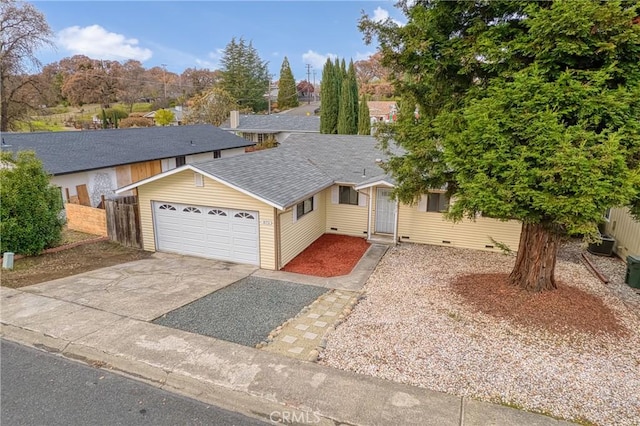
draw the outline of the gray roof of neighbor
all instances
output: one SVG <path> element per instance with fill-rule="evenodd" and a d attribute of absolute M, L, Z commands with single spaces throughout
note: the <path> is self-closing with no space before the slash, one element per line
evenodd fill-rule
<path fill-rule="evenodd" d="M 229 119 L 220 127 L 226 130 L 232 130 L 270 133 L 277 132 L 290 132 L 313 133 L 319 133 L 320 127 L 320 116 L 298 116 L 285 114 L 258 115 L 240 115 L 239 125 L 236 129 L 231 129 Z"/>
<path fill-rule="evenodd" d="M 204 162 L 191 164 L 191 167 L 197 168 L 238 188 L 268 201 L 278 207 L 285 208 L 298 202 L 333 184 L 333 179 L 310 161 L 298 155 L 294 151 L 278 148 L 274 148 L 223 159 L 212 160 Z"/>
<path fill-rule="evenodd" d="M 249 146 L 255 144 L 211 125 L 194 125 L 190 126 L 176 126 L 85 131 L 18 133 L 2 133 L 2 150 L 12 151 L 33 150 L 43 163 L 45 169 L 49 174 L 58 175 L 140 162 Z"/>

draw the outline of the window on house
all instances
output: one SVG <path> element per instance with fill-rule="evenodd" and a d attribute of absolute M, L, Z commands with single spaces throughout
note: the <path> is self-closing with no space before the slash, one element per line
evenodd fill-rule
<path fill-rule="evenodd" d="M 604 219 L 608 222 L 610 221 L 611 215 L 611 208 L 607 208 L 604 214 Z"/>
<path fill-rule="evenodd" d="M 213 157 L 214 159 L 219 158 L 221 158 L 221 150 L 214 150 L 213 153 Z"/>
<path fill-rule="evenodd" d="M 353 187 L 349 186 L 339 186 L 339 204 L 343 204 L 358 205 L 358 193 Z"/>
<path fill-rule="evenodd" d="M 306 214 L 312 211 L 313 211 L 313 197 L 311 197 L 296 205 L 297 217 L 299 219 Z"/>
<path fill-rule="evenodd" d="M 445 193 L 429 193 L 428 195 L 427 212 L 440 212 L 448 210 L 449 204 L 449 199 Z"/>
<path fill-rule="evenodd" d="M 176 167 L 178 167 L 182 166 L 186 164 L 186 157 L 184 156 L 177 156 L 179 157 L 175 157 L 176 165 Z"/>

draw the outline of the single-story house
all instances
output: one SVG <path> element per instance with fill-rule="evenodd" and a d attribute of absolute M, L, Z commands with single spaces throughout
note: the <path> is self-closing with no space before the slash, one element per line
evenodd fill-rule
<path fill-rule="evenodd" d="M 312 115 L 308 116 L 292 115 L 283 113 L 264 115 L 242 115 L 237 111 L 232 111 L 230 115 L 230 120 L 222 124 L 220 128 L 231 132 L 246 139 L 256 143 L 262 143 L 272 137 L 276 142 L 281 143 L 291 134 L 307 134 L 320 133 L 320 117 Z"/>
<path fill-rule="evenodd" d="M 640 223 L 633 218 L 628 208 L 613 208 L 608 210 L 605 215 L 605 219 L 604 230 L 606 234 L 614 238 L 615 242 L 613 250 L 616 254 L 626 262 L 627 256 L 631 255 L 636 256 L 640 256 Z"/>
<path fill-rule="evenodd" d="M 174 120 L 168 125 L 173 126 L 178 126 L 183 124 L 184 119 L 185 111 L 182 106 L 174 106 L 176 107 L 168 108 L 169 112 L 170 110 L 174 115 Z M 143 115 L 144 118 L 148 118 L 152 120 L 154 124 L 156 124 L 155 120 L 155 116 L 158 110 L 152 111 Z"/>
<path fill-rule="evenodd" d="M 521 224 L 514 221 L 504 222 L 483 217 L 455 224 L 444 220 L 442 212 L 449 204 L 443 191 L 437 190 L 424 195 L 417 205 L 399 203 L 391 197 L 394 181 L 379 167 L 384 158 L 374 137 L 366 136 L 307 134 L 293 134 L 279 147 L 225 159 L 189 164 L 120 188 L 118 193 L 137 189 L 144 249 L 150 251 L 165 251 L 250 264 L 273 270 L 279 270 L 324 233 L 334 233 L 374 239 L 380 237 L 395 241 L 423 243 L 497 251 L 496 240 L 517 251 Z"/>
<path fill-rule="evenodd" d="M 94 207 L 98 206 L 102 196 L 110 195 L 118 188 L 159 173 L 193 162 L 244 154 L 246 148 L 255 144 L 211 125 L 114 129 L 87 131 L 15 133 L 3 133 L 2 138 L 2 150 L 10 151 L 33 150 L 42 162 L 46 171 L 52 175 L 51 184 L 60 187 L 64 202 L 77 201 L 81 204 Z"/>

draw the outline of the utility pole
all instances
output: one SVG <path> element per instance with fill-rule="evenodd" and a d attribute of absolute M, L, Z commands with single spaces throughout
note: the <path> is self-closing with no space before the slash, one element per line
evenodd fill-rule
<path fill-rule="evenodd" d="M 310 78 L 311 64 L 306 64 L 307 72 L 307 84 L 310 84 Z M 308 104 L 310 104 L 309 90 L 307 88 L 307 96 Z"/>
<path fill-rule="evenodd" d="M 166 77 L 166 64 L 161 64 L 161 66 L 163 70 L 163 77 L 164 93 L 164 97 L 165 103 L 167 100 L 167 96 Z"/>
<path fill-rule="evenodd" d="M 313 70 L 313 96 L 315 102 L 316 100 L 316 70 Z"/>

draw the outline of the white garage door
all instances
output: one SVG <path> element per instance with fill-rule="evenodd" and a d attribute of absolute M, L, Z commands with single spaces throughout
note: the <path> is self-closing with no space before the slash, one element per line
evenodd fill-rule
<path fill-rule="evenodd" d="M 258 212 L 164 202 L 153 202 L 153 209 L 157 250 L 197 256 L 247 264 L 259 265 Z"/>

